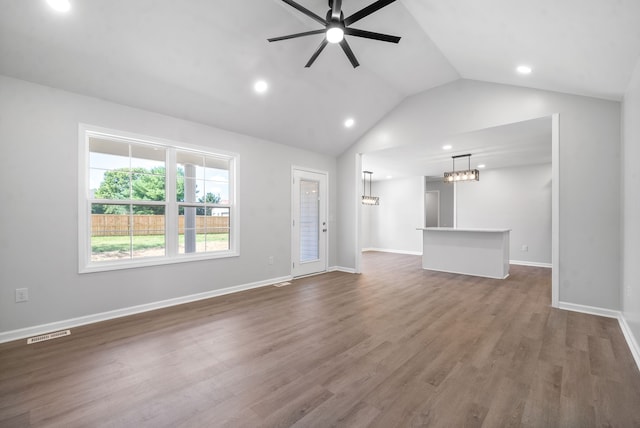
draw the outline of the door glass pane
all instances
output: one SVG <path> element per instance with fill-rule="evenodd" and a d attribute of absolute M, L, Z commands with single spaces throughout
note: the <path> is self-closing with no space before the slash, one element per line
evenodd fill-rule
<path fill-rule="evenodd" d="M 314 181 L 300 180 L 300 187 L 300 262 L 306 262 L 319 259 L 319 182 Z"/>

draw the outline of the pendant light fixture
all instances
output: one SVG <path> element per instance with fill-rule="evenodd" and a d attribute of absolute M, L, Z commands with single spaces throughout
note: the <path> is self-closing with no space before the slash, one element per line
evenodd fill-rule
<path fill-rule="evenodd" d="M 375 197 L 371 195 L 371 181 L 372 177 L 371 177 L 373 173 L 369 171 L 363 171 L 363 187 L 362 204 L 367 205 L 379 205 L 379 197 Z M 366 194 L 366 179 L 368 175 L 369 181 L 369 195 Z"/>
<path fill-rule="evenodd" d="M 479 169 L 471 169 L 470 164 L 470 160 L 471 154 L 466 154 L 464 155 L 460 155 L 452 156 L 453 164 L 453 171 L 444 173 L 444 183 L 451 183 L 463 181 L 479 181 Z M 460 170 L 458 172 L 455 168 L 455 160 L 462 157 L 468 157 L 468 170 Z"/>

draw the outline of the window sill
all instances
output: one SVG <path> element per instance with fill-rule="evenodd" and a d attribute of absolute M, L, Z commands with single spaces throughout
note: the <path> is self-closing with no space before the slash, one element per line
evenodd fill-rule
<path fill-rule="evenodd" d="M 211 253 L 205 253 L 185 255 L 183 254 L 172 257 L 166 256 L 126 261 L 94 263 L 90 263 L 84 266 L 80 266 L 79 270 L 79 274 L 109 271 L 156 266 L 207 260 L 235 257 L 239 257 L 239 252 L 230 250 Z"/>

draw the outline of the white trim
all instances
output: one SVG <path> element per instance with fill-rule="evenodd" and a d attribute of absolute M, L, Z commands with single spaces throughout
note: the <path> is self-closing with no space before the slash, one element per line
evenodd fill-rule
<path fill-rule="evenodd" d="M 294 165 L 291 165 L 291 205 L 289 225 L 291 247 L 290 258 L 290 273 L 293 278 L 294 264 L 296 261 L 300 264 L 297 256 L 294 255 L 294 249 L 298 247 L 298 243 L 294 242 L 295 238 L 293 231 L 293 224 L 295 208 L 294 206 L 295 198 L 295 171 L 306 172 L 324 176 L 325 184 L 324 194 L 325 202 L 324 222 L 324 227 L 328 231 L 324 233 L 325 239 L 325 249 L 324 253 L 325 261 L 323 270 L 313 273 L 324 273 L 328 271 L 330 240 L 331 226 L 329 221 L 330 205 L 330 196 L 329 192 L 330 187 L 329 172 L 325 170 L 321 170 Z M 297 277 L 307 276 L 301 275 Z"/>
<path fill-rule="evenodd" d="M 548 268 L 552 269 L 552 264 L 550 263 L 533 262 L 529 261 L 509 260 L 509 263 L 515 265 L 528 266 L 537 267 Z"/>
<path fill-rule="evenodd" d="M 392 249 L 376 248 L 370 247 L 372 248 L 364 248 L 363 247 L 362 252 L 371 251 L 381 252 L 392 253 L 400 254 L 413 255 L 422 256 L 422 251 L 414 251 L 402 250 Z"/>
<path fill-rule="evenodd" d="M 497 279 L 502 280 L 508 278 L 509 274 L 505 275 L 504 277 L 492 276 L 485 275 L 469 274 L 468 272 L 464 272 L 449 270 L 435 269 L 431 269 L 423 268 L 423 270 L 436 272 L 440 272 L 454 274 L 469 276 L 484 277 L 482 278 Z"/>
<path fill-rule="evenodd" d="M 159 266 L 169 264 L 240 256 L 240 235 L 239 170 L 240 157 L 238 153 L 174 141 L 158 137 L 154 137 L 123 131 L 104 128 L 79 122 L 78 129 L 79 154 L 78 169 L 78 271 L 81 274 L 151 266 Z M 129 143 L 147 145 L 155 147 L 162 147 L 166 150 L 165 167 L 169 178 L 175 177 L 175 168 L 176 152 L 187 152 L 223 158 L 229 161 L 229 202 L 228 206 L 230 210 L 229 250 L 188 254 L 179 254 L 177 250 L 177 211 L 179 203 L 167 200 L 162 202 L 146 201 L 135 201 L 140 204 L 165 206 L 165 256 L 147 257 L 139 259 L 126 259 L 102 262 L 91 262 L 91 244 L 88 238 L 91 232 L 90 217 L 92 200 L 88 197 L 90 157 L 89 140 L 91 136 Z M 165 189 L 168 196 L 175 190 L 175 180 L 169 179 Z M 110 203 L 106 199 L 103 203 Z M 95 199 L 94 203 L 101 200 Z"/>
<path fill-rule="evenodd" d="M 600 316 L 617 319 L 621 330 L 637 367 L 640 371 L 640 347 L 633 334 L 630 327 L 621 311 L 583 305 L 575 304 L 564 302 L 559 302 L 558 308 L 560 309 Z"/>
<path fill-rule="evenodd" d="M 328 268 L 327 272 L 332 272 L 337 271 L 346 273 L 355 274 L 356 273 L 355 269 L 338 266 L 332 266 Z"/>
<path fill-rule="evenodd" d="M 620 327 L 629 347 L 633 357 L 639 370 L 640 370 L 640 346 L 636 340 L 623 314 L 621 313 L 618 319 Z"/>
<path fill-rule="evenodd" d="M 354 273 L 361 273 L 361 269 L 362 261 L 361 257 L 362 239 L 361 227 L 362 223 L 362 200 L 361 196 L 363 195 L 365 190 L 364 188 L 362 164 L 362 160 L 363 154 L 358 152 L 355 156 L 355 184 L 356 194 L 354 199 L 355 201 L 355 225 L 354 223 L 355 236 Z"/>
<path fill-rule="evenodd" d="M 292 276 L 285 276 L 276 278 L 204 292 L 135 306 L 99 313 L 30 327 L 4 332 L 0 332 L 0 343 L 26 338 L 51 332 L 85 325 L 127 316 L 205 299 L 238 292 L 272 285 L 278 283 L 291 280 Z"/>
<path fill-rule="evenodd" d="M 559 112 L 551 115 L 552 124 L 551 128 L 552 136 L 552 234 L 551 238 L 552 248 L 552 284 L 551 297 L 552 307 L 558 307 L 560 298 L 560 202 L 560 117 Z"/>
<path fill-rule="evenodd" d="M 584 305 L 576 304 L 565 302 L 560 301 L 557 308 L 571 311 L 578 312 L 606 317 L 619 319 L 621 315 L 620 311 L 603 308 Z"/>

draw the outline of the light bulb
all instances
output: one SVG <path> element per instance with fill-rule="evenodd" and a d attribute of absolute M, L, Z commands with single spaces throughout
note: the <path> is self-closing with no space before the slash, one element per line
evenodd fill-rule
<path fill-rule="evenodd" d="M 329 43 L 339 43 L 343 40 L 344 36 L 344 31 L 342 28 L 338 27 L 332 27 L 327 30 L 326 34 L 326 38 Z"/>

